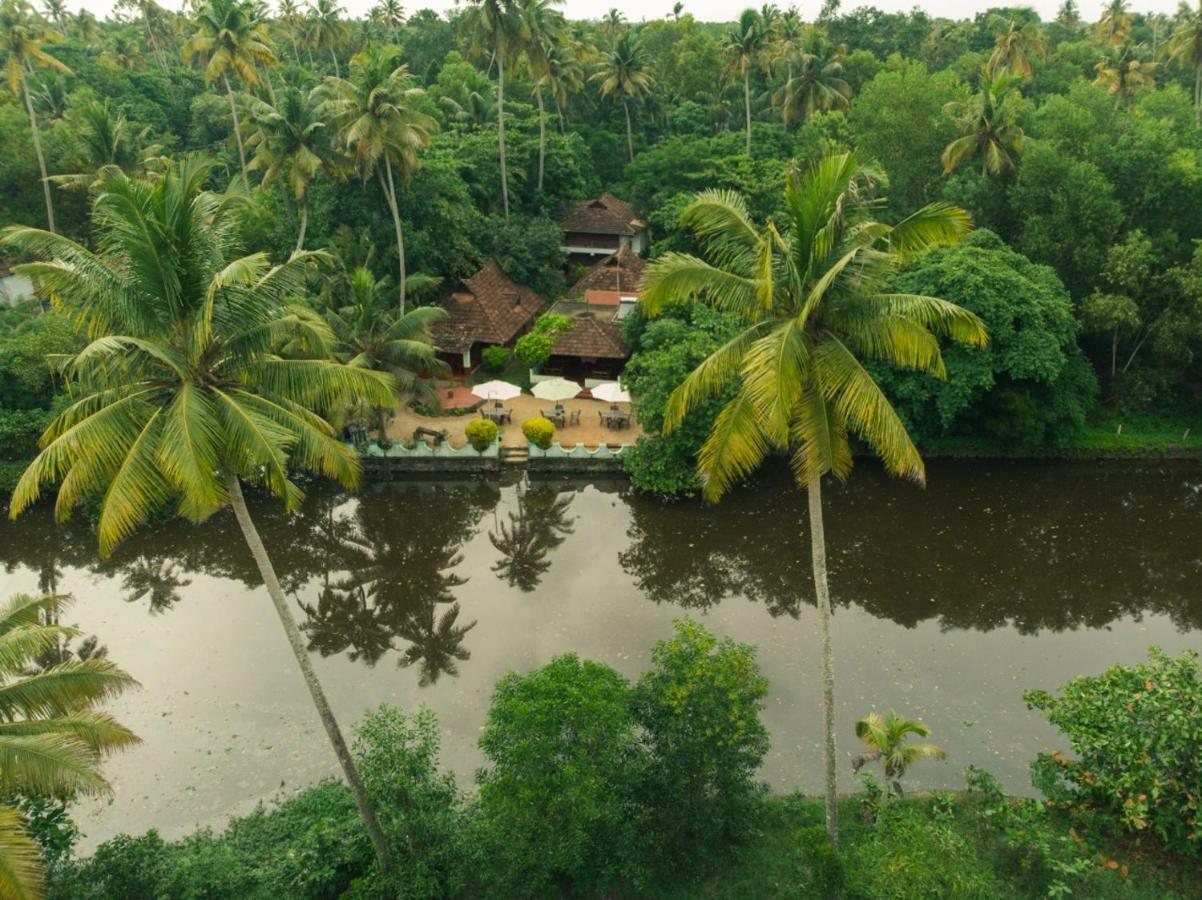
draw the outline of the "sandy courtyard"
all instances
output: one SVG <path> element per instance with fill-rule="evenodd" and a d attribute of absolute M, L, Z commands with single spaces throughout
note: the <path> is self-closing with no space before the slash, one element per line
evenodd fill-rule
<path fill-rule="evenodd" d="M 634 442 L 644 432 L 633 417 L 629 403 L 617 404 L 618 408 L 632 415 L 629 427 L 618 430 L 607 428 L 600 419 L 599 413 L 610 408 L 611 403 L 590 399 L 571 399 L 561 403 L 567 411 L 581 410 L 580 424 L 556 429 L 555 439 L 566 447 L 581 443 L 591 448 L 604 443 L 615 445 Z M 467 415 L 431 417 L 421 416 L 408 407 L 408 399 L 398 403 L 395 416 L 386 430 L 390 440 L 407 443 L 411 442 L 416 428 L 422 427 L 437 431 L 445 430 L 452 447 L 463 447 L 466 443 L 464 429 L 468 421 L 479 417 L 479 411 Z M 540 411 L 552 409 L 555 404 L 525 393 L 511 400 L 503 402 L 503 406 L 512 412 L 512 422 L 501 427 L 501 445 L 508 447 L 526 447 L 527 441 L 521 430 L 521 422 L 540 415 Z"/>

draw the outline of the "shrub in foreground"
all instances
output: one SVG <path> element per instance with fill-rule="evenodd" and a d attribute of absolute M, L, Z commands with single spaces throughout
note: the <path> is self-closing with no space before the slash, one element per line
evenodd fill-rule
<path fill-rule="evenodd" d="M 534 417 L 523 421 L 521 427 L 523 433 L 530 443 L 544 450 L 548 449 L 554 436 L 555 427 L 551 421 L 544 417 Z"/>
<path fill-rule="evenodd" d="M 1029 708 L 1040 710 L 1068 739 L 1077 758 L 1071 759 L 1059 752 L 1040 754 L 1032 768 L 1035 785 L 1052 801 L 1078 814 L 1120 823 L 1131 832 L 1155 834 L 1170 851 L 1202 856 L 1202 827 L 1199 810 L 1202 799 L 1202 668 L 1194 651 L 1173 658 L 1153 646 L 1146 663 L 1133 666 L 1116 665 L 1101 675 L 1076 678 L 1063 686 L 1058 697 L 1040 689 L 1023 695 Z"/>
<path fill-rule="evenodd" d="M 488 419 L 479 418 L 470 420 L 465 427 L 465 436 L 476 451 L 482 452 L 488 448 L 496 438 L 499 429 L 495 422 Z"/>

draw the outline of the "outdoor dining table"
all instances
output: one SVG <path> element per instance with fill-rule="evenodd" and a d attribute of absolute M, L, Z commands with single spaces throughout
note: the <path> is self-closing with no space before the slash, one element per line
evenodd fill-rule
<path fill-rule="evenodd" d="M 542 411 L 545 417 L 553 422 L 559 428 L 564 428 L 566 420 L 566 410 L 562 407 L 557 407 L 548 411 Z"/>
<path fill-rule="evenodd" d="M 499 424 L 503 424 L 511 421 L 512 414 L 509 410 L 499 406 L 487 407 L 480 411 L 483 417 Z"/>
<path fill-rule="evenodd" d="M 620 429 L 628 427 L 630 423 L 630 414 L 625 412 L 604 412 L 603 417 L 605 422 L 608 427 L 616 429 Z"/>

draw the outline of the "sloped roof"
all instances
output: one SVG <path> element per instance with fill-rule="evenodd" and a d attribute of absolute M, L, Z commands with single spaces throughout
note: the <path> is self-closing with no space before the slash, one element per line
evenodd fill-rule
<path fill-rule="evenodd" d="M 560 224 L 564 232 L 573 233 L 634 235 L 636 231 L 645 227 L 645 223 L 638 219 L 631 204 L 605 191 L 600 197 L 589 200 L 576 201 L 566 214 Z"/>
<path fill-rule="evenodd" d="M 441 306 L 448 314 L 447 318 L 434 324 L 432 330 L 435 344 L 439 350 L 450 352 L 465 352 L 475 343 L 507 344 L 536 316 L 549 305 L 535 290 L 511 280 L 494 260 L 490 260 L 477 273 L 461 281 L 457 289 L 442 301 Z"/>
<path fill-rule="evenodd" d="M 552 355 L 595 358 L 610 358 L 625 359 L 629 354 L 622 339 L 620 326 L 615 321 L 603 321 L 591 315 L 578 315 L 573 320 L 573 329 L 560 334 L 552 351 Z"/>
<path fill-rule="evenodd" d="M 590 266 L 583 276 L 572 286 L 567 295 L 572 298 L 580 298 L 590 291 L 618 292 L 630 296 L 636 296 L 640 293 L 646 262 L 628 246 L 622 246 L 616 252 L 605 257 Z"/>

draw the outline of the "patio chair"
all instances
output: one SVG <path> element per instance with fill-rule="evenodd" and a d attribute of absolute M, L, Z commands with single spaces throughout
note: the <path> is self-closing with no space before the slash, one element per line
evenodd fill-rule
<path fill-rule="evenodd" d="M 580 417 L 581 411 L 578 409 L 570 411 L 568 424 L 573 426 L 580 425 Z"/>

